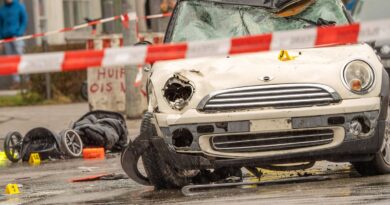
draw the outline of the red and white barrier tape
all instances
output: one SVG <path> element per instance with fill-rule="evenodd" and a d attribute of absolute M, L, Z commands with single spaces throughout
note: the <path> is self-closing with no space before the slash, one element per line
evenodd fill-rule
<path fill-rule="evenodd" d="M 360 42 L 370 42 L 380 40 L 386 40 L 390 39 L 390 19 L 385 20 L 375 21 L 365 23 L 331 27 L 327 27 L 288 31 L 278 32 L 268 34 L 245 37 L 198 42 L 144 46 L 113 48 L 102 50 L 74 51 L 37 54 L 33 54 L 20 56 L 14 56 L 0 57 L 0 75 L 41 73 L 50 72 L 58 72 L 80 70 L 90 67 L 105 67 L 129 65 L 138 65 L 158 61 L 191 58 L 202 57 L 218 56 L 286 49 L 306 48 L 348 44 L 352 44 Z"/>
<path fill-rule="evenodd" d="M 121 20 L 124 26 L 129 21 L 134 21 L 140 19 L 153 19 L 166 17 L 170 17 L 171 13 L 153 15 L 141 17 L 136 17 L 138 16 L 134 13 L 127 13 L 129 14 L 125 14 L 117 16 L 107 18 L 93 21 L 83 24 L 69 28 L 64 28 L 52 31 L 23 36 L 11 38 L 0 40 L 0 44 L 5 43 L 7 43 L 17 41 L 26 40 L 35 38 L 48 36 L 61 33 L 78 30 L 89 27 L 114 21 L 117 20 Z"/>

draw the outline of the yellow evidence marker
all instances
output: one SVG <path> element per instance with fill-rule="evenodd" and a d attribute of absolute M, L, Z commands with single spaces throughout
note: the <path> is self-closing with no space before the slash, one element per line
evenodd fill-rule
<path fill-rule="evenodd" d="M 293 56 L 290 56 L 287 50 L 281 50 L 280 55 L 279 53 L 278 59 L 281 61 L 289 61 L 294 60 L 297 58 Z"/>
<path fill-rule="evenodd" d="M 6 161 L 7 159 L 5 152 L 0 152 L 0 161 Z"/>
<path fill-rule="evenodd" d="M 40 157 L 38 153 L 31 153 L 29 160 L 29 164 L 32 165 L 40 165 L 41 162 Z"/>
<path fill-rule="evenodd" d="M 17 184 L 8 184 L 6 187 L 5 193 L 9 195 L 20 194 L 20 192 Z"/>

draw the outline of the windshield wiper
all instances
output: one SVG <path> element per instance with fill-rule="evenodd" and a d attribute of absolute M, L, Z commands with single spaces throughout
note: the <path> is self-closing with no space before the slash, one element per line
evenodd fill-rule
<path fill-rule="evenodd" d="M 322 18 L 318 18 L 317 22 L 316 22 L 312 20 L 307 19 L 293 16 L 289 17 L 286 17 L 286 19 L 290 19 L 302 21 L 310 24 L 314 26 L 329 26 L 337 24 L 335 23 L 337 22 L 333 21 L 326 20 Z"/>

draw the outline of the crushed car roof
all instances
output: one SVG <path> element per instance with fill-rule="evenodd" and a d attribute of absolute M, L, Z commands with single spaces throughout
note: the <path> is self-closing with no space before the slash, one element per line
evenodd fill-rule
<path fill-rule="evenodd" d="M 263 7 L 275 10 L 282 10 L 292 5 L 301 2 L 306 1 L 308 0 L 196 0 L 198 1 L 205 1 L 230 4 L 246 5 Z M 189 1 L 187 0 L 180 0 L 183 1 Z"/>

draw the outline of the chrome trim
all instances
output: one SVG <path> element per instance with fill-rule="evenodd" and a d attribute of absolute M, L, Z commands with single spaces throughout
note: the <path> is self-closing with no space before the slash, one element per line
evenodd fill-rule
<path fill-rule="evenodd" d="M 269 106 L 281 104 L 289 104 L 311 102 L 319 102 L 328 101 L 330 102 L 334 100 L 333 98 L 320 98 L 318 99 L 297 100 L 286 100 L 282 101 L 266 102 L 245 103 L 227 104 L 221 104 L 215 105 L 209 104 L 204 107 L 207 108 L 214 108 L 219 107 L 224 108 L 235 107 L 239 107 L 262 106 Z"/>
<path fill-rule="evenodd" d="M 329 96 L 329 93 L 315 93 L 311 94 L 305 94 L 283 95 L 279 95 L 263 97 L 254 97 L 244 98 L 246 97 L 238 98 L 234 98 L 216 99 L 212 99 L 208 102 L 210 103 L 221 102 L 229 102 L 246 101 L 261 100 L 265 100 L 282 99 L 288 97 L 294 98 L 305 97 L 324 97 Z M 333 101 L 333 98 L 332 99 Z"/>
<path fill-rule="evenodd" d="M 355 94 L 362 95 L 364 95 L 370 92 L 374 87 L 373 85 L 375 84 L 376 80 L 375 72 L 372 65 L 368 62 L 364 60 L 360 59 L 354 59 L 345 64 L 344 68 L 342 71 L 341 75 L 343 84 L 347 90 Z M 367 64 L 371 70 L 372 74 L 372 81 L 370 85 L 369 85 L 367 89 L 363 90 L 360 92 L 353 91 L 348 84 L 347 84 L 345 75 L 346 73 L 347 67 L 352 63 L 357 61 L 360 61 Z"/>
<path fill-rule="evenodd" d="M 312 89 L 292 89 L 288 91 L 258 91 L 248 92 L 240 93 L 222 94 L 218 96 L 223 97 L 239 97 L 245 95 L 249 96 L 252 95 L 270 94 L 274 94 L 291 93 L 308 92 L 322 91 L 320 89 L 314 88 Z"/>
<path fill-rule="evenodd" d="M 223 90 L 214 92 L 202 99 L 197 108 L 199 110 L 204 110 L 211 99 L 217 96 L 220 97 L 239 97 L 247 94 L 249 95 L 273 94 L 292 93 L 317 92 L 321 92 L 326 91 L 332 98 L 321 99 L 323 100 L 335 101 L 339 101 L 342 99 L 337 92 L 332 88 L 328 86 L 320 84 L 276 84 L 274 85 L 260 85 L 243 87 L 228 89 Z M 283 91 L 265 91 L 268 89 L 276 89 L 279 88 L 281 89 L 286 88 L 290 88 L 293 90 Z M 255 106 L 257 105 L 262 106 L 266 102 L 258 102 L 258 103 L 246 105 L 247 106 Z M 290 103 L 294 101 L 278 101 L 284 103 Z M 302 101 L 295 101 L 296 103 L 303 102 L 309 102 L 307 101 L 300 100 Z M 232 93 L 230 92 L 243 92 L 241 93 Z M 271 106 L 276 104 L 271 102 Z M 269 101 L 266 105 L 270 104 Z"/>

